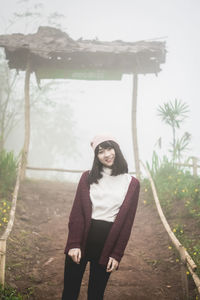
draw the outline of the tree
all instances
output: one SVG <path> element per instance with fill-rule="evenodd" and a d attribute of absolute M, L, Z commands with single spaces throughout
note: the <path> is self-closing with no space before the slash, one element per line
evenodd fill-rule
<path fill-rule="evenodd" d="M 0 151 L 4 149 L 5 143 L 10 133 L 20 120 L 21 116 L 22 99 L 16 94 L 15 90 L 16 84 L 18 80 L 17 74 L 15 71 L 11 71 L 8 66 L 2 51 L 0 53 Z"/>
<path fill-rule="evenodd" d="M 174 159 L 179 161 L 178 162 L 180 163 L 182 161 L 180 161 L 183 156 L 183 154 L 184 152 L 189 150 L 188 146 L 191 140 L 191 134 L 187 132 L 185 132 L 182 136 L 181 138 L 177 138 L 176 141 L 175 148 L 175 152 L 174 150 L 175 155 Z"/>
<path fill-rule="evenodd" d="M 5 144 L 10 134 L 16 127 L 19 122 L 23 120 L 24 106 L 23 100 L 24 96 L 23 94 L 24 76 L 19 76 L 22 74 L 9 69 L 3 50 L 0 54 L 0 150 L 5 148 Z M 23 22 L 26 29 L 33 24 L 38 27 L 42 21 L 57 27 L 61 27 L 60 22 L 64 16 L 56 12 L 46 16 L 43 15 L 43 4 L 39 3 L 34 3 L 30 0 L 22 0 L 17 2 L 20 4 L 20 10 L 14 14 L 12 18 L 7 25 L 7 30 L 12 28 L 19 22 Z M 56 99 L 50 100 L 54 90 L 60 89 L 63 84 L 61 81 L 49 80 L 44 82 L 40 88 L 36 84 L 33 78 L 31 76 L 30 87 L 31 111 L 33 113 L 32 117 L 35 119 L 37 114 L 37 120 L 41 121 L 45 112 L 55 106 L 55 102 L 59 95 L 56 95 Z M 73 130 L 74 126 L 72 119 L 73 114 L 69 107 L 69 103 L 66 102 L 65 106 L 65 119 L 63 122 L 62 132 L 68 137 L 63 141 L 56 146 L 56 143 L 52 148 L 51 144 L 49 146 L 49 154 L 53 155 L 57 151 L 57 153 L 65 151 L 68 155 L 75 146 L 75 142 L 72 142 L 74 133 Z M 48 125 L 46 129 L 48 132 L 48 136 L 44 129 L 38 122 L 33 125 L 32 132 L 33 137 L 38 135 L 38 140 L 41 139 L 44 143 L 51 143 L 51 133 L 58 133 L 60 127 L 55 125 L 55 118 L 51 117 L 48 121 Z M 61 114 L 64 112 L 60 110 L 60 117 L 56 112 L 58 109 L 55 110 L 56 116 L 60 123 L 63 118 Z M 22 90 L 18 92 L 20 86 Z M 62 150 L 62 145 L 64 146 L 64 150 Z M 70 110 L 70 114 L 66 113 Z"/>
<path fill-rule="evenodd" d="M 175 99 L 175 101 L 174 102 L 170 101 L 166 103 L 163 104 L 163 106 L 159 106 L 158 110 L 158 114 L 165 123 L 171 127 L 172 131 L 172 148 L 170 151 L 172 154 L 172 158 L 173 162 L 178 159 L 180 160 L 181 155 L 183 151 L 185 151 L 189 143 L 191 136 L 190 134 L 186 133 L 184 134 L 182 138 L 178 139 L 177 134 L 177 129 L 179 129 L 181 124 L 183 123 L 188 116 L 189 109 L 188 105 L 180 100 Z"/>
<path fill-rule="evenodd" d="M 8 32 L 13 31 L 13 29 L 16 25 L 20 24 L 21 29 L 19 30 L 24 33 L 37 31 L 38 27 L 45 24 L 45 25 L 52 26 L 63 30 L 67 29 L 62 26 L 62 20 L 66 21 L 66 16 L 62 14 L 57 12 L 53 12 L 49 14 L 46 14 L 46 12 L 45 7 L 43 3 L 37 2 L 34 0 L 18 0 L 19 10 L 14 13 L 5 26 L 5 30 L 3 31 Z"/>

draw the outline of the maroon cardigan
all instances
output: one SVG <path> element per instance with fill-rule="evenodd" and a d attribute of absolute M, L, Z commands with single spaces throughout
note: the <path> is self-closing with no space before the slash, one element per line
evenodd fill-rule
<path fill-rule="evenodd" d="M 99 263 L 105 266 L 107 265 L 109 257 L 115 258 L 119 263 L 123 256 L 125 248 L 128 242 L 130 235 L 136 211 L 137 207 L 138 200 L 140 187 L 139 181 L 134 177 L 132 177 L 127 193 L 118 213 L 109 233 L 107 238 L 100 258 Z M 70 215 L 69 220 L 68 228 L 69 228 L 68 238 L 65 250 L 66 255 L 70 249 L 75 248 L 80 248 L 83 256 L 85 249 L 88 233 L 90 226 L 92 211 L 92 204 L 90 198 L 90 187 L 88 181 L 88 177 L 89 171 L 85 171 L 82 175 L 79 182 L 74 201 Z"/>

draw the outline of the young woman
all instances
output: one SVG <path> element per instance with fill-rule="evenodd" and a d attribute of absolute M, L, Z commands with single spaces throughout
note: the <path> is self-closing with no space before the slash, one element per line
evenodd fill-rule
<path fill-rule="evenodd" d="M 139 194 L 139 181 L 128 174 L 128 167 L 118 144 L 113 137 L 104 135 L 98 135 L 93 140 L 91 144 L 95 154 L 92 169 L 83 173 L 79 182 L 70 216 L 68 225 L 69 229 L 68 238 L 65 250 L 66 258 L 64 277 L 64 287 L 62 300 L 74 300 L 78 299 L 82 279 L 88 260 L 90 263 L 90 271 L 88 289 L 88 300 L 102 300 L 106 286 L 111 272 L 118 268 L 130 235 L 136 211 Z"/>

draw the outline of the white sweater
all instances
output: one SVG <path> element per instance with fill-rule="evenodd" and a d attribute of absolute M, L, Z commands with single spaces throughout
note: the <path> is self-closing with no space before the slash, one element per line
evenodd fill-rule
<path fill-rule="evenodd" d="M 110 222 L 114 222 L 117 214 L 123 202 L 127 192 L 132 177 L 128 174 L 122 174 L 115 176 L 111 176 L 112 170 L 104 167 L 102 173 L 103 177 L 99 180 L 97 184 L 93 183 L 90 187 L 90 196 L 92 204 L 92 219 L 102 220 Z"/>

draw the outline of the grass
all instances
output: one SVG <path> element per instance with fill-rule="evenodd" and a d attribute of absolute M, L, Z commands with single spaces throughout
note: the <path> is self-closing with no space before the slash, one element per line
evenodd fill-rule
<path fill-rule="evenodd" d="M 0 233 L 2 228 L 3 230 L 7 225 L 9 219 L 9 215 L 11 206 L 11 201 L 10 201 L 5 198 L 1 198 L 0 201 Z"/>
<path fill-rule="evenodd" d="M 200 277 L 200 241 L 198 235 L 197 235 L 192 232 L 189 233 L 185 232 L 186 225 L 178 224 L 177 224 L 173 227 L 173 231 L 176 236 L 178 239 L 188 252 L 198 267 L 196 272 L 199 277 Z"/>
<path fill-rule="evenodd" d="M 197 266 L 197 273 L 200 278 L 200 242 L 199 238 L 200 226 L 200 176 L 195 177 L 188 171 L 178 169 L 168 162 L 162 164 L 153 172 L 153 176 L 161 206 L 173 232 L 182 244 L 185 247 Z M 144 197 L 144 204 L 148 205 L 152 205 L 152 201 L 153 197 L 149 181 L 145 178 L 142 182 L 142 189 Z"/>
<path fill-rule="evenodd" d="M 16 180 L 17 160 L 14 156 L 13 152 L 6 152 L 5 150 L 1 150 L 3 151 L 0 151 L 0 236 L 4 231 L 7 225 L 9 218 L 10 211 L 11 205 L 11 200 L 12 194 Z"/>
<path fill-rule="evenodd" d="M 23 296 L 21 294 L 11 287 L 7 286 L 3 289 L 1 285 L 0 286 L 0 299 L 3 300 L 24 300 Z"/>
<path fill-rule="evenodd" d="M 26 293 L 23 295 L 20 293 L 15 289 L 8 285 L 7 284 L 3 290 L 2 285 L 0 285 L 0 299 L 3 300 L 26 300 L 30 299 L 30 296 L 34 294 L 34 287 L 31 287 L 27 288 Z"/>

